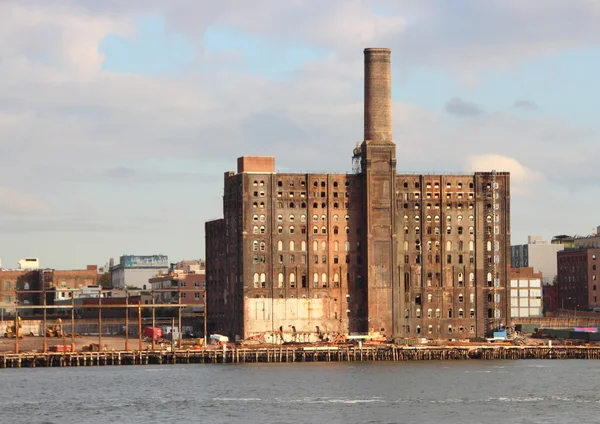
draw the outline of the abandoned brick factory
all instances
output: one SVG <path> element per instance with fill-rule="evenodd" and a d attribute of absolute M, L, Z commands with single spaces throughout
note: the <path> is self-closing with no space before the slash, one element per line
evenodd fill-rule
<path fill-rule="evenodd" d="M 274 157 L 242 157 L 237 160 L 237 172 L 226 172 L 224 177 L 223 218 L 205 223 L 206 243 L 207 305 L 209 333 L 221 333 L 238 340 L 260 335 L 268 342 L 291 341 L 315 341 L 344 334 L 378 333 L 387 338 L 467 339 L 486 336 L 496 329 L 510 324 L 510 306 L 507 287 L 510 258 L 510 179 L 508 173 L 490 170 L 467 175 L 402 174 L 397 172 L 396 147 L 392 135 L 392 111 L 390 49 L 371 48 L 364 51 L 364 142 L 353 150 L 352 174 L 312 174 L 276 173 Z"/>

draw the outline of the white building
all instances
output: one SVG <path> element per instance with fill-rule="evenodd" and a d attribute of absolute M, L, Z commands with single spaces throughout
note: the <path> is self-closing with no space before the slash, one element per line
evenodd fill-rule
<path fill-rule="evenodd" d="M 510 277 L 511 318 L 539 317 L 543 317 L 543 305 L 541 273 L 534 273 L 533 268 L 529 267 L 525 268 L 512 268 L 509 273 Z"/>
<path fill-rule="evenodd" d="M 28 270 L 39 269 L 40 267 L 39 259 L 37 258 L 26 258 L 18 261 L 18 269 L 21 270 Z"/>
<path fill-rule="evenodd" d="M 515 245 L 511 246 L 511 268 L 532 267 L 535 272 L 542 272 L 542 284 L 552 284 L 557 274 L 557 252 L 564 250 L 564 245 L 560 244 L 553 244 L 542 240 L 541 236 L 528 236 L 528 244 L 520 245 Z"/>
<path fill-rule="evenodd" d="M 167 273 L 169 269 L 168 259 L 166 255 L 152 255 L 146 256 L 126 255 L 120 257 L 120 263 L 111 268 L 111 275 L 112 287 L 121 289 L 129 287 L 133 287 L 143 290 L 151 290 L 149 279 L 157 275 Z"/>

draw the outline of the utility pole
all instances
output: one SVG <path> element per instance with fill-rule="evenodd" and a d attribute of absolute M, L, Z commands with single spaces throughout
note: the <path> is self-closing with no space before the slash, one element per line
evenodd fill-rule
<path fill-rule="evenodd" d="M 102 349 L 102 297 L 102 287 L 100 287 L 99 294 L 99 300 L 98 305 L 99 303 L 98 314 L 98 337 L 99 351 L 103 350 Z"/>
<path fill-rule="evenodd" d="M 142 312 L 141 304 L 141 300 L 139 300 L 138 303 L 138 333 L 139 347 L 139 351 L 142 351 L 142 317 L 141 310 Z"/>
<path fill-rule="evenodd" d="M 207 331 L 208 326 L 207 323 L 207 303 L 208 298 L 207 293 L 207 287 L 208 283 L 205 279 L 204 296 L 203 318 L 204 332 L 204 349 L 206 349 L 208 340 Z"/>
<path fill-rule="evenodd" d="M 181 347 L 181 340 L 182 334 L 181 336 L 182 326 L 182 317 L 181 296 L 181 287 L 179 287 L 179 291 L 178 292 L 179 294 L 178 299 L 179 303 L 178 312 L 178 338 L 179 336 L 178 343 L 178 347 L 182 348 Z"/>
<path fill-rule="evenodd" d="M 72 303 L 71 301 L 72 306 L 71 315 L 71 351 L 74 352 L 75 350 L 75 321 L 74 317 L 75 301 L 75 292 L 73 288 L 71 291 L 71 297 Z"/>
<path fill-rule="evenodd" d="M 129 349 L 128 328 L 129 330 L 129 293 L 127 289 L 126 291 L 126 299 L 125 303 L 126 307 L 125 310 L 126 314 L 125 319 L 125 350 L 128 351 Z"/>
<path fill-rule="evenodd" d="M 47 308 L 46 287 L 44 271 L 43 270 L 39 276 L 42 285 L 43 307 L 43 324 L 42 328 L 43 334 L 43 353 L 47 353 Z"/>
<path fill-rule="evenodd" d="M 151 291 L 152 299 L 152 351 L 156 350 L 155 349 L 155 308 L 155 295 L 153 290 Z"/>

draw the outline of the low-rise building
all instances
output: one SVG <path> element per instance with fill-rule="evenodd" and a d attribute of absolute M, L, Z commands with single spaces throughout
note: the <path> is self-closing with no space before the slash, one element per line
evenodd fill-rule
<path fill-rule="evenodd" d="M 124 318 L 127 310 L 130 312 L 129 317 L 137 316 L 137 308 L 126 308 L 125 305 L 147 305 L 152 303 L 152 298 L 150 293 L 133 290 L 128 291 L 116 289 L 106 290 L 99 286 L 92 286 L 79 289 L 57 289 L 54 304 L 55 306 L 64 306 L 53 311 L 60 315 L 66 316 L 70 316 L 72 307 L 75 313 L 75 318 L 97 319 L 99 316 L 99 307 L 103 305 L 102 314 L 102 318 Z M 121 304 L 123 308 L 118 307 Z"/>
<path fill-rule="evenodd" d="M 205 274 L 205 270 L 206 268 L 204 260 L 200 259 L 196 260 L 185 260 L 172 264 L 172 271 L 176 273 L 185 274 Z"/>
<path fill-rule="evenodd" d="M 0 270 L 0 306 L 4 314 L 13 315 L 17 305 L 24 306 L 30 306 L 43 305 L 44 301 L 43 291 L 46 291 L 46 304 L 51 305 L 54 301 L 57 289 L 79 289 L 84 287 L 97 285 L 98 275 L 96 265 L 88 265 L 85 270 L 62 270 L 46 269 Z M 40 311 L 33 309 L 24 309 L 20 310 L 20 315 L 30 315 Z"/>
<path fill-rule="evenodd" d="M 30 270 L 39 269 L 40 267 L 40 263 L 38 258 L 26 258 L 18 261 L 18 269 L 23 270 Z"/>
<path fill-rule="evenodd" d="M 112 287 L 121 289 L 128 288 L 135 288 L 143 290 L 150 290 L 150 286 L 148 282 L 150 278 L 160 274 L 166 274 L 169 270 L 169 263 L 166 255 L 148 255 L 144 256 L 134 255 L 125 255 L 120 257 L 120 263 L 111 267 L 111 275 Z"/>
<path fill-rule="evenodd" d="M 532 267 L 535 272 L 541 272 L 543 276 L 542 284 L 553 284 L 557 274 L 557 252 L 565 249 L 563 244 L 557 243 L 550 243 L 544 240 L 539 236 L 528 236 L 528 240 L 527 244 L 511 246 L 511 268 Z"/>
<path fill-rule="evenodd" d="M 533 267 L 523 267 L 519 268 L 513 268 L 509 269 L 511 305 L 511 317 L 516 318 L 539 317 L 543 317 L 542 298 L 542 273 L 534 271 Z"/>
<path fill-rule="evenodd" d="M 153 291 L 154 298 L 156 303 L 171 304 L 180 303 L 188 305 L 192 305 L 193 310 L 197 305 L 199 310 L 203 310 L 205 294 L 205 274 L 192 274 L 170 273 L 169 274 L 161 275 L 148 279 Z"/>

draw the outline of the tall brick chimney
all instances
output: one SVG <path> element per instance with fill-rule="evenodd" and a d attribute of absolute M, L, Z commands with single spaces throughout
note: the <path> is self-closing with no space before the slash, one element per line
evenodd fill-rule
<path fill-rule="evenodd" d="M 390 49 L 386 48 L 365 48 L 364 53 L 364 139 L 368 144 L 393 144 L 392 129 L 392 110 L 391 87 Z"/>

